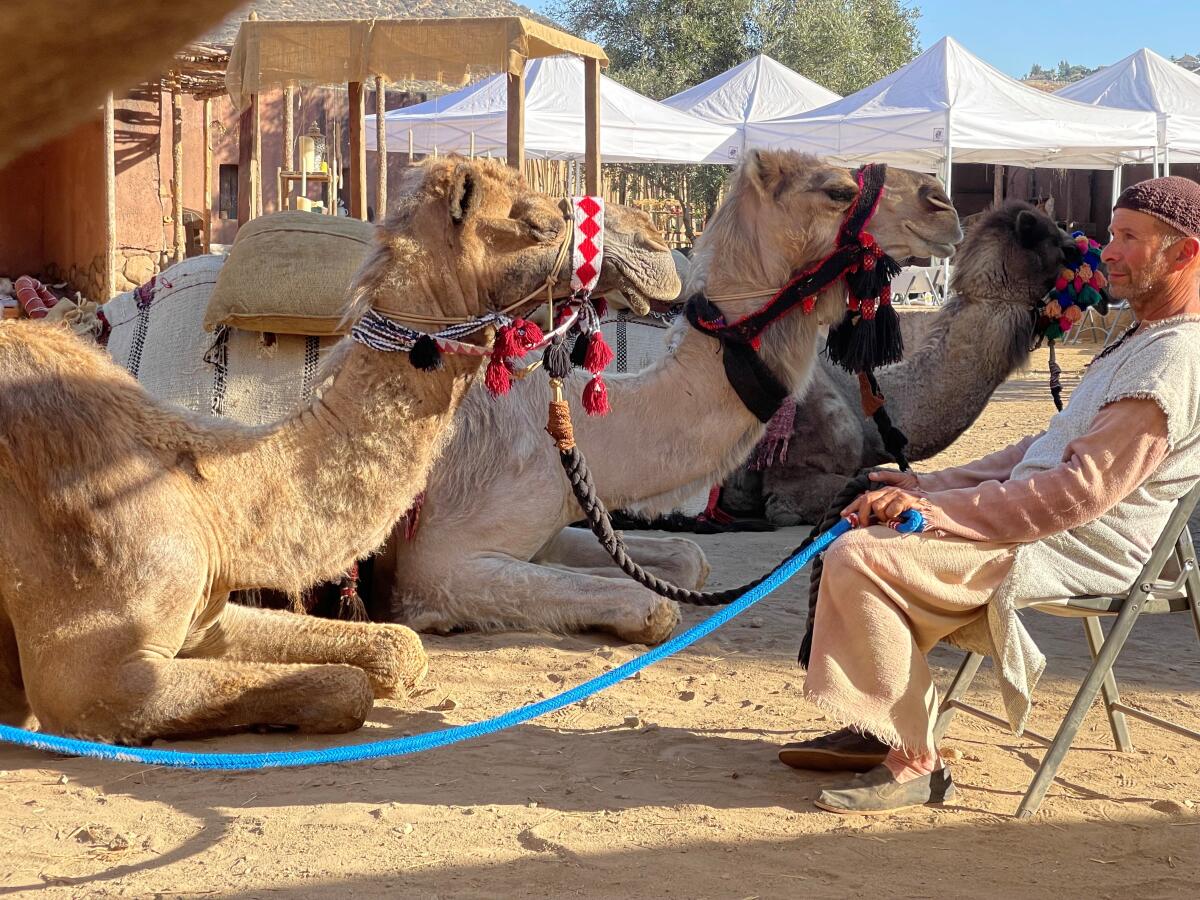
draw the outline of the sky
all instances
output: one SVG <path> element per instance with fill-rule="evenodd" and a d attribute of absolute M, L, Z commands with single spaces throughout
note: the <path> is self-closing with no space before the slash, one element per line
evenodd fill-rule
<path fill-rule="evenodd" d="M 1200 53 L 1200 0 L 988 0 L 907 0 L 906 5 L 918 7 L 922 13 L 919 23 L 921 50 L 950 34 L 971 51 L 1013 77 L 1025 76 L 1034 62 L 1050 68 L 1064 58 L 1072 63 L 1095 67 L 1111 64 L 1145 45 L 1166 57 Z M 549 0 L 525 0 L 526 5 L 543 11 Z"/>

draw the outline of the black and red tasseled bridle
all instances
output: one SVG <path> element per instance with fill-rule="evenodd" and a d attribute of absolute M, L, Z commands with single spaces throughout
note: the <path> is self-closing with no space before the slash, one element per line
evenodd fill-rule
<path fill-rule="evenodd" d="M 881 248 L 867 229 L 882 197 L 888 168 L 883 164 L 867 164 L 854 173 L 860 190 L 840 226 L 834 249 L 816 265 L 796 273 L 761 307 L 731 323 L 704 293 L 694 295 L 687 301 L 686 316 L 693 327 L 721 342 L 726 376 L 745 406 L 765 424 L 788 397 L 788 388 L 775 376 L 759 354 L 763 333 L 773 324 L 799 307 L 804 314 L 811 314 L 821 291 L 844 279 L 847 290 L 847 310 L 841 322 L 830 328 L 825 350 L 833 362 L 859 376 L 865 413 L 875 420 L 888 451 L 902 468 L 908 468 L 903 449 L 908 439 L 890 423 L 873 369 L 897 362 L 903 357 L 903 343 L 897 315 L 891 303 L 890 281 L 900 272 L 900 265 Z"/>

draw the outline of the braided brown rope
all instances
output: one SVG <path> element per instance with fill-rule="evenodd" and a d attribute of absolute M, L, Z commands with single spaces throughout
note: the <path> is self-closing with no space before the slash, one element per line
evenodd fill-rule
<path fill-rule="evenodd" d="M 802 544 L 786 556 L 766 574 L 744 585 L 720 591 L 704 592 L 686 589 L 662 580 L 644 569 L 629 557 L 621 536 L 613 529 L 610 515 L 597 494 L 585 459 L 577 447 L 560 452 L 560 460 L 577 501 L 592 531 L 597 537 L 601 545 L 623 572 L 645 587 L 662 596 L 680 603 L 703 606 L 726 605 L 764 581 L 786 561 L 809 545 L 820 532 L 814 530 Z"/>

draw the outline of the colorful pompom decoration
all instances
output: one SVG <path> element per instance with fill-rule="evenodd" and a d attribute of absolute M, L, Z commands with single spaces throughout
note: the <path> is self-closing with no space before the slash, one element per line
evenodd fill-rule
<path fill-rule="evenodd" d="M 1064 267 L 1056 278 L 1053 288 L 1043 300 L 1035 327 L 1035 337 L 1051 341 L 1061 339 L 1072 326 L 1083 318 L 1088 308 L 1094 307 L 1106 312 L 1107 280 L 1101 269 L 1100 244 L 1086 237 L 1082 231 L 1072 233 L 1072 239 L 1082 255 L 1082 261 L 1077 265 Z"/>

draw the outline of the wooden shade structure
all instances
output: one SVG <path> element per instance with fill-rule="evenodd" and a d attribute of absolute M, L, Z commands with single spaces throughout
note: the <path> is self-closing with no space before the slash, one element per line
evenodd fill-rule
<path fill-rule="evenodd" d="M 563 54 L 576 55 L 584 59 L 588 78 L 584 99 L 587 143 L 585 182 L 587 193 L 600 193 L 599 118 L 599 73 L 609 62 L 600 46 L 523 17 L 380 20 L 248 21 L 241 24 L 226 74 L 227 91 L 239 109 L 253 109 L 261 91 L 298 86 L 348 85 L 350 101 L 350 206 L 353 215 L 366 218 L 365 86 L 372 81 L 432 81 L 461 86 L 478 77 L 503 72 L 509 79 L 507 164 L 521 171 L 524 160 L 524 76 L 526 60 Z"/>

